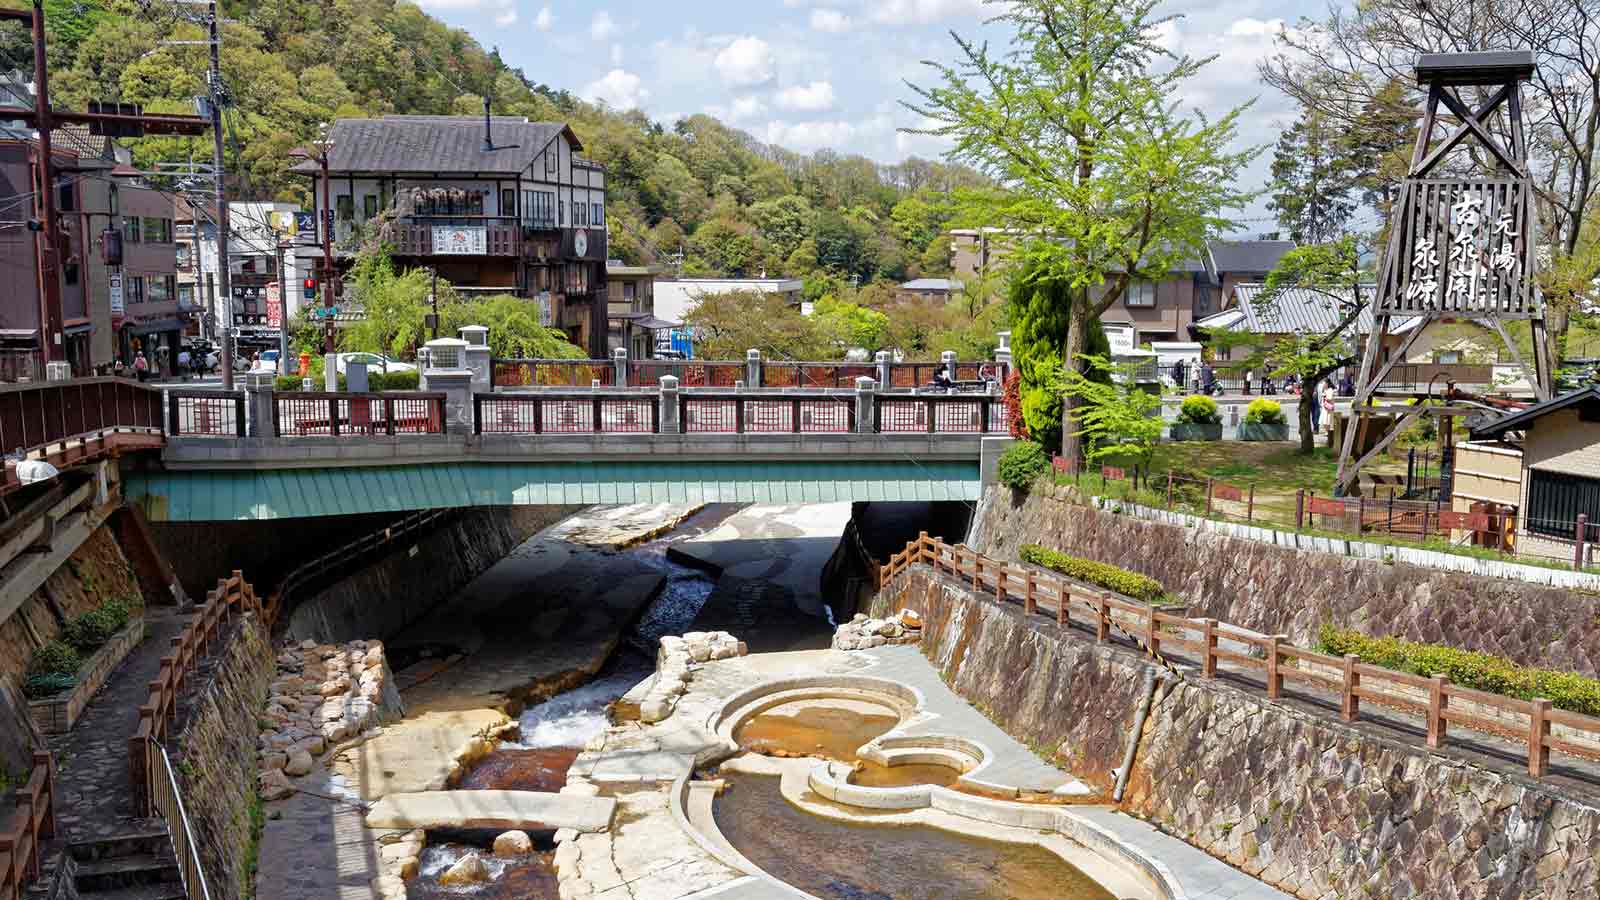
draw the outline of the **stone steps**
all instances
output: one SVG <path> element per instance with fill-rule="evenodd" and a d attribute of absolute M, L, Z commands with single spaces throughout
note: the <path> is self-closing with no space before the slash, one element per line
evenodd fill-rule
<path fill-rule="evenodd" d="M 73 844 L 70 848 L 72 878 L 79 900 L 174 900 L 185 896 L 177 863 L 166 830 L 146 829 L 113 838 Z"/>

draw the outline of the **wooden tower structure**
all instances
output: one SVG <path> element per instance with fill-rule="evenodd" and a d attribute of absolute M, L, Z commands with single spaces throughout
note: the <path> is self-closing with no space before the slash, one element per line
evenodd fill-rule
<path fill-rule="evenodd" d="M 1402 396 L 1381 390 L 1385 378 L 1436 318 L 1471 319 L 1495 330 L 1527 375 L 1541 401 L 1550 396 L 1552 362 L 1546 338 L 1543 301 L 1537 288 L 1534 189 L 1529 169 L 1520 87 L 1535 72 L 1532 50 L 1420 55 L 1415 68 L 1418 85 L 1427 89 L 1426 107 L 1411 161 L 1394 209 L 1375 298 L 1373 329 L 1366 345 L 1352 409 L 1355 420 L 1345 429 L 1336 482 L 1340 493 L 1351 494 L 1361 469 L 1421 415 L 1466 415 L 1480 409 L 1398 402 Z M 1486 177 L 1458 177 L 1436 174 L 1450 153 L 1470 141 L 1481 152 L 1480 161 L 1495 170 Z M 1534 356 L 1531 373 L 1505 328 L 1505 319 L 1530 321 Z M 1420 316 L 1424 321 L 1409 329 L 1402 343 L 1380 364 L 1384 341 L 1398 324 Z M 1373 415 L 1396 415 L 1392 429 L 1368 448 L 1365 434 Z M 1459 92 L 1462 87 L 1481 87 L 1488 98 L 1481 107 L 1469 108 Z M 1436 131 L 1441 131 L 1441 111 L 1460 124 L 1436 143 Z M 1491 130 L 1496 113 L 1503 109 L 1505 141 Z"/>

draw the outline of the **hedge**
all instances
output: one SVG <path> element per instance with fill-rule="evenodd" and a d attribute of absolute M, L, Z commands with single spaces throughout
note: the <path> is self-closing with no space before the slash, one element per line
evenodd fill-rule
<path fill-rule="evenodd" d="M 392 391 L 414 391 L 419 389 L 420 373 L 415 371 L 410 372 L 398 371 L 386 374 L 379 371 L 368 371 L 369 391 L 373 392 Z M 280 392 L 294 392 L 302 390 L 304 378 L 298 375 L 280 375 L 275 379 L 274 390 Z M 319 391 L 324 390 L 324 380 L 322 376 L 312 377 L 312 390 Z M 347 389 L 345 375 L 341 372 L 337 377 L 338 390 L 343 391 Z"/>
<path fill-rule="evenodd" d="M 111 639 L 126 625 L 130 617 L 129 606 L 120 600 L 109 600 L 94 609 L 66 622 L 61 631 L 60 640 L 69 645 L 81 655 L 88 655 Z"/>
<path fill-rule="evenodd" d="M 1166 595 L 1161 583 L 1152 578 L 1111 565 L 1091 560 L 1075 557 L 1032 544 L 1021 546 L 1019 553 L 1024 561 L 1039 565 L 1080 581 L 1106 588 L 1147 603 L 1154 603 Z"/>
<path fill-rule="evenodd" d="M 1200 395 L 1191 395 L 1182 401 L 1179 414 L 1178 421 L 1191 424 L 1220 424 L 1221 420 L 1217 403 L 1208 396 Z"/>
<path fill-rule="evenodd" d="M 1287 424 L 1280 402 L 1262 398 L 1252 401 L 1248 406 L 1244 421 L 1249 424 L 1259 424 L 1278 425 Z"/>
<path fill-rule="evenodd" d="M 1569 672 L 1552 671 L 1521 666 L 1503 657 L 1441 645 L 1413 642 L 1393 637 L 1376 638 L 1324 624 L 1319 633 L 1319 649 L 1332 655 L 1356 654 L 1366 663 L 1422 676 L 1444 675 L 1453 683 L 1461 686 L 1525 700 L 1545 698 L 1558 708 L 1592 716 L 1600 716 L 1600 680 Z"/>

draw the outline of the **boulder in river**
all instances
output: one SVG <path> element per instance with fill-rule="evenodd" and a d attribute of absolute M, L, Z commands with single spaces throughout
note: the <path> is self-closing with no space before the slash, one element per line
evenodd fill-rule
<path fill-rule="evenodd" d="M 448 886 L 467 885 L 483 883 L 491 880 L 492 876 L 487 866 L 476 852 L 469 852 L 459 860 L 440 876 L 439 883 Z"/>

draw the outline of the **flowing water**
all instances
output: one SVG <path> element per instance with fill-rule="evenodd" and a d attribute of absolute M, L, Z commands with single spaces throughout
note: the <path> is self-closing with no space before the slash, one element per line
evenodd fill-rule
<path fill-rule="evenodd" d="M 714 587 L 714 579 L 703 570 L 680 563 L 666 552 L 672 545 L 707 532 L 739 508 L 735 505 L 709 505 L 664 535 L 618 553 L 659 570 L 665 579 L 663 586 L 607 665 L 592 681 L 525 709 L 519 717 L 519 737 L 504 742 L 464 776 L 458 787 L 469 790 L 523 790 L 557 792 L 565 784 L 566 773 L 585 745 L 608 728 L 607 708 L 654 671 L 655 650 L 661 637 L 686 631 Z M 408 882 L 408 896 L 416 899 L 467 898 L 474 900 L 553 900 L 559 895 L 550 852 L 539 852 L 522 860 L 495 860 L 481 841 L 466 843 L 454 835 L 425 849 L 417 877 Z M 439 884 L 439 877 L 466 854 L 479 851 L 494 878 L 488 884 L 452 887 Z M 425 655 L 447 656 L 453 648 L 440 647 Z"/>
<path fill-rule="evenodd" d="M 778 777 L 723 773 L 729 787 L 713 804 L 717 825 L 734 848 L 774 877 L 824 900 L 1114 900 L 1114 896 L 1084 872 L 1042 847 L 989 841 L 930 828 L 849 823 L 819 817 L 797 809 L 782 797 Z M 795 848 L 826 848 L 826 852 L 796 853 Z"/>

